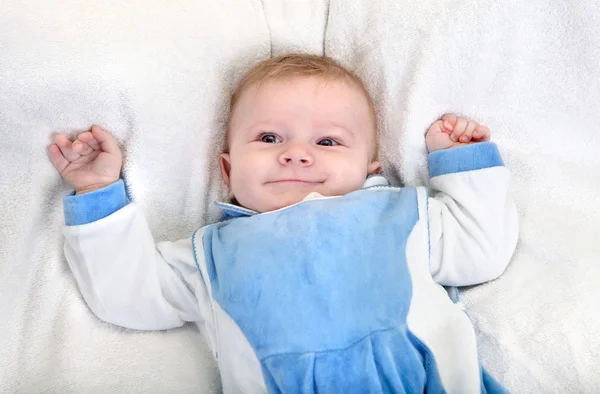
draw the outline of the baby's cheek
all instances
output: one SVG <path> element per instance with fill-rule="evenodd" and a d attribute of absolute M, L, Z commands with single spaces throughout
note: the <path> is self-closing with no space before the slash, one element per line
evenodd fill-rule
<path fill-rule="evenodd" d="M 245 170 L 239 168 L 233 170 L 231 176 L 231 189 L 238 201 L 240 197 L 243 196 L 243 192 L 247 189 L 246 181 L 247 183 L 247 175 Z"/>
<path fill-rule="evenodd" d="M 238 169 L 238 170 L 232 178 L 233 192 L 235 197 L 240 204 L 251 209 L 258 209 L 257 205 L 265 198 L 261 194 L 261 172 L 256 168 L 248 165 Z"/>
<path fill-rule="evenodd" d="M 346 171 L 340 170 L 333 178 L 334 182 L 332 184 L 332 195 L 344 195 L 360 189 L 362 188 L 366 179 L 366 171 L 364 174 L 360 171 Z"/>

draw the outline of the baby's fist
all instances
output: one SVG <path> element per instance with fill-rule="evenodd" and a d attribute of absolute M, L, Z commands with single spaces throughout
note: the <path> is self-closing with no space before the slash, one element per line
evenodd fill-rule
<path fill-rule="evenodd" d="M 73 143 L 65 135 L 58 134 L 55 139 L 55 143 L 49 146 L 49 152 L 51 161 L 66 181 L 75 189 L 77 194 L 87 193 L 105 187 L 119 180 L 122 163 L 122 153 L 115 139 L 107 132 L 94 124 L 91 130 L 80 134 Z"/>
<path fill-rule="evenodd" d="M 457 117 L 451 114 L 446 114 L 439 120 L 432 124 L 426 134 L 426 144 L 429 152 L 456 147 L 479 142 L 489 141 L 491 136 L 489 128 L 471 120 L 461 117 Z"/>

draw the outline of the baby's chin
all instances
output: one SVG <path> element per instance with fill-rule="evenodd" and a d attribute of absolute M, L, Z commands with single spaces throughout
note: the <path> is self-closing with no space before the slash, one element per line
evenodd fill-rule
<path fill-rule="evenodd" d="M 332 190 L 313 190 L 301 192 L 294 192 L 272 195 L 269 198 L 264 200 L 264 204 L 259 212 L 268 212 L 280 209 L 299 203 L 306 199 L 307 196 L 312 193 L 318 193 L 325 197 L 330 197 L 341 196 L 359 189 L 354 189 L 341 192 L 337 192 Z"/>
<path fill-rule="evenodd" d="M 301 192 L 297 191 L 295 192 L 291 192 L 271 195 L 261 200 L 256 206 L 254 210 L 261 213 L 265 212 L 269 212 L 285 208 L 298 203 L 302 201 L 311 193 L 316 191 L 305 191 Z"/>
<path fill-rule="evenodd" d="M 286 195 L 275 196 L 269 199 L 269 201 L 265 201 L 265 205 L 263 208 L 263 212 L 273 211 L 287 207 L 298 203 L 304 200 L 311 192 L 304 192 L 302 193 L 290 193 Z"/>
<path fill-rule="evenodd" d="M 238 200 L 239 203 L 248 208 L 260 213 L 275 211 L 301 202 L 310 194 L 315 192 L 327 197 L 340 196 L 351 192 L 355 190 L 344 190 L 340 191 L 330 190 L 320 187 L 322 188 L 314 188 L 303 190 L 295 190 L 279 191 L 275 192 L 271 190 L 271 192 L 264 194 L 260 201 L 248 202 L 248 205 L 244 205 L 242 201 Z"/>

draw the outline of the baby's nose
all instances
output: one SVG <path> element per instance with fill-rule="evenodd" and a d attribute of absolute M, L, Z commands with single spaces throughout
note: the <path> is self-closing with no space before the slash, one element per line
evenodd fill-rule
<path fill-rule="evenodd" d="M 279 156 L 279 160 L 280 164 L 285 165 L 298 165 L 307 166 L 312 165 L 314 160 L 312 155 L 308 149 L 298 146 L 293 146 L 286 150 Z"/>

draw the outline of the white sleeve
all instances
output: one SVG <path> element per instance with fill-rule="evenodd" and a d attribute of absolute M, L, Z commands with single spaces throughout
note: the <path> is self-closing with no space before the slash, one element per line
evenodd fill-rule
<path fill-rule="evenodd" d="M 113 324 L 133 329 L 158 330 L 178 327 L 187 322 L 201 322 L 209 304 L 207 292 L 196 265 L 191 238 L 173 242 L 155 243 L 146 220 L 140 208 L 127 199 L 122 180 L 104 189 L 80 196 L 66 197 L 64 202 L 67 225 L 64 229 L 66 258 L 86 302 L 90 308 L 100 319 Z"/>
<path fill-rule="evenodd" d="M 518 216 L 514 202 L 509 193 L 509 172 L 504 166 L 501 156 L 495 144 L 489 142 L 469 145 L 462 147 L 434 152 L 429 155 L 430 183 L 434 195 L 429 199 L 428 214 L 430 234 L 430 271 L 435 281 L 446 286 L 462 286 L 478 284 L 497 278 L 505 271 L 515 249 L 518 237 Z"/>

